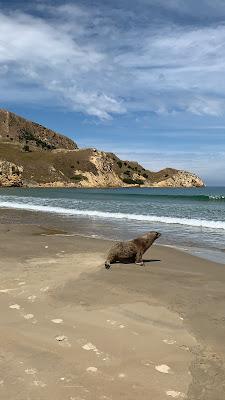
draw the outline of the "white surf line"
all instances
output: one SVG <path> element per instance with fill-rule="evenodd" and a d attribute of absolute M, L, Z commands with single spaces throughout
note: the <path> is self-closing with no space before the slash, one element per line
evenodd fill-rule
<path fill-rule="evenodd" d="M 68 209 L 62 207 L 58 207 L 38 205 L 30 204 L 28 203 L 24 204 L 13 202 L 8 202 L 0 201 L 0 207 L 5 208 L 19 209 L 31 211 L 36 211 L 43 212 L 60 214 L 64 215 L 87 216 L 92 217 L 112 219 L 125 219 L 138 221 L 153 222 L 158 222 L 168 224 L 174 224 L 191 226 L 196 227 L 216 229 L 220 229 L 225 230 L 225 221 L 205 220 L 196 219 L 162 216 L 149 215 L 129 214 L 125 213 L 105 212 L 94 210 L 90 210 Z"/>

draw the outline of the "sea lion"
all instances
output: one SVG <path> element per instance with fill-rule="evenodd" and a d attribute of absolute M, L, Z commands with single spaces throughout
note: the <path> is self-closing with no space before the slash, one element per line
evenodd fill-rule
<path fill-rule="evenodd" d="M 113 245 L 108 254 L 107 258 L 105 262 L 105 269 L 109 269 L 112 263 L 119 261 L 124 262 L 130 261 L 140 265 L 144 265 L 142 258 L 143 254 L 149 249 L 156 239 L 162 235 L 158 232 L 152 231 L 147 233 L 132 240 L 127 241 L 119 242 Z"/>

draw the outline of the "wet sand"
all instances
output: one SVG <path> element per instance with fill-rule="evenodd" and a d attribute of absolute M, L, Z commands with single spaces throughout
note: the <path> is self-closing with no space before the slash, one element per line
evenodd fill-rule
<path fill-rule="evenodd" d="M 30 225 L 1 224 L 0 229 L 0 247 L 1 251 L 0 270 L 0 299 L 1 319 L 0 342 L 0 400 L 89 400 L 150 399 L 155 400 L 178 399 L 201 400 L 223 400 L 225 396 L 225 270 L 224 265 L 213 263 L 167 247 L 155 246 L 145 254 L 145 266 L 115 264 L 109 271 L 103 267 L 106 252 L 112 242 L 75 236 L 65 236 L 63 232 Z"/>

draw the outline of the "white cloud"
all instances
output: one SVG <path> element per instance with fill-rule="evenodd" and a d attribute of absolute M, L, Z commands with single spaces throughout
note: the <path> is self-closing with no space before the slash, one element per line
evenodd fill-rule
<path fill-rule="evenodd" d="M 114 10 L 109 11 L 82 7 L 68 3 L 57 7 L 42 5 L 37 7 L 44 12 L 45 18 L 20 12 L 0 13 L 0 101 L 9 101 L 12 93 L 11 101 L 25 102 L 33 95 L 33 102 L 52 103 L 65 106 L 70 109 L 103 119 L 110 119 L 113 114 L 141 111 L 164 114 L 182 111 L 198 115 L 220 116 L 225 114 L 225 81 L 224 77 L 225 63 L 225 26 L 221 25 L 201 28 L 151 25 L 143 27 L 138 24 L 132 23 L 134 16 L 131 12 L 120 10 L 120 15 Z M 178 8 L 178 2 L 172 1 L 171 8 Z M 123 24 L 118 23 L 123 19 Z"/>
<path fill-rule="evenodd" d="M 24 93 L 20 93 L 20 101 L 26 100 L 26 85 L 37 85 L 44 93 L 48 92 L 52 93 L 52 97 L 56 95 L 56 100 L 64 99 L 70 108 L 103 118 L 109 118 L 110 114 L 114 112 L 118 113 L 123 112 L 122 102 L 113 98 L 110 94 L 105 94 L 104 91 L 99 92 L 96 84 L 89 86 L 90 74 L 94 77 L 95 74 L 99 72 L 99 66 L 104 60 L 104 55 L 89 44 L 79 45 L 71 33 L 65 32 L 64 24 L 57 20 L 52 23 L 27 15 L 18 13 L 7 15 L 0 14 L 0 71 L 3 78 L 1 82 L 1 87 L 5 82 L 4 83 L 6 74 L 10 92 L 14 86 L 14 94 L 17 85 L 24 83 Z M 1 95 L 2 100 L 7 99 L 9 93 L 4 93 L 2 86 L 1 89 Z M 35 89 L 33 89 L 33 96 L 35 96 Z M 60 26 L 56 26 L 58 21 Z"/>

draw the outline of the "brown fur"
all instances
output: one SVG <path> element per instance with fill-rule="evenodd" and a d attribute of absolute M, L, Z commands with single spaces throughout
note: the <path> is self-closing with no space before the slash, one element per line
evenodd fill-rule
<path fill-rule="evenodd" d="M 107 261 L 106 259 L 105 266 L 107 269 L 110 268 L 111 264 L 118 261 L 123 262 L 128 262 L 126 261 L 134 262 L 137 264 L 144 265 L 142 258 L 143 255 L 151 246 L 157 238 L 161 236 L 161 234 L 157 232 L 153 231 L 146 234 L 135 239 L 129 241 L 119 242 L 113 245 L 108 254 Z"/>

